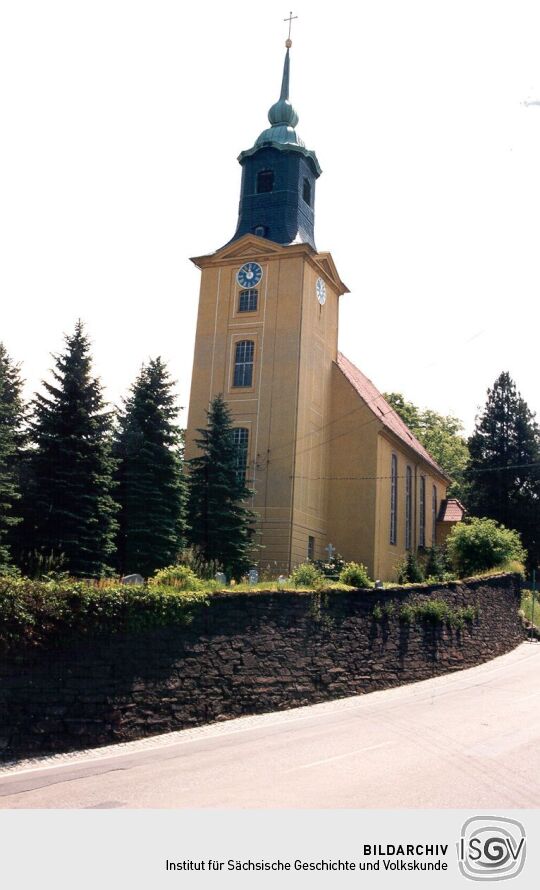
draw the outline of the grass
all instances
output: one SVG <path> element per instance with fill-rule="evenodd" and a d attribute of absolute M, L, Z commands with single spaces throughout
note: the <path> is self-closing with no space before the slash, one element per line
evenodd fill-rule
<path fill-rule="evenodd" d="M 344 592 L 356 590 L 357 588 L 338 582 L 325 582 L 322 587 L 305 586 L 288 581 L 285 582 L 279 587 L 276 580 L 271 581 L 262 581 L 255 584 L 249 584 L 249 582 L 244 582 L 229 586 L 218 587 L 214 586 L 208 588 L 208 592 L 222 592 L 230 594 L 239 593 L 276 592 L 320 592 L 322 588 L 323 592 L 332 591 L 340 591 Z M 204 585 L 203 591 L 207 589 Z"/>
<path fill-rule="evenodd" d="M 540 628 L 540 593 L 538 590 L 534 595 L 534 600 L 533 597 L 533 592 L 530 590 L 523 590 L 522 594 L 521 607 L 525 618 L 536 626 Z M 534 604 L 534 611 L 533 608 L 533 602 Z"/>

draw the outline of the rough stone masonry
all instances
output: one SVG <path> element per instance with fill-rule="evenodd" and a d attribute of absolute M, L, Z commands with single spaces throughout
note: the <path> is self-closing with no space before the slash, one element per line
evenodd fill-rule
<path fill-rule="evenodd" d="M 511 650 L 523 640 L 524 630 L 519 616 L 520 582 L 518 576 L 506 575 L 488 579 L 413 588 L 311 594 L 296 592 L 223 593 L 213 596 L 188 627 L 171 626 L 141 633 L 97 635 L 68 640 L 56 648 L 20 651 L 0 661 L 0 757 L 5 761 L 28 755 L 72 750 L 119 742 L 244 715 L 285 709 L 395 686 L 476 665 Z M 472 605 L 478 616 L 459 629 L 427 622 L 406 623 L 398 618 L 401 605 L 433 599 L 444 599 L 454 610 Z M 376 618 L 386 607 L 394 605 L 393 614 Z"/>

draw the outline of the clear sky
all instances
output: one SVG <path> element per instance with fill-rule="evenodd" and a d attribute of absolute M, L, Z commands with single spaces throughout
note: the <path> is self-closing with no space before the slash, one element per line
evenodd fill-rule
<path fill-rule="evenodd" d="M 182 406 L 188 404 L 199 278 L 188 258 L 220 248 L 235 231 L 241 171 L 236 159 L 266 125 L 266 112 L 279 94 L 288 8 L 277 2 L 181 3 L 177 0 L 0 1 L 0 336 L 13 357 L 22 362 L 29 395 L 36 389 L 77 318 L 83 318 L 94 345 L 95 367 L 111 400 L 117 402 L 134 379 L 142 362 L 158 354 L 169 362 Z M 300 115 L 299 134 L 318 155 L 324 173 L 317 185 L 316 238 L 320 250 L 330 250 L 351 293 L 341 298 L 340 347 L 382 390 L 399 390 L 416 403 L 461 416 L 469 432 L 487 389 L 502 370 L 509 370 L 532 410 L 540 410 L 538 363 L 540 272 L 540 107 L 523 103 L 540 98 L 540 6 L 528 0 L 369 0 L 301 1 L 294 10 L 291 98 Z"/>

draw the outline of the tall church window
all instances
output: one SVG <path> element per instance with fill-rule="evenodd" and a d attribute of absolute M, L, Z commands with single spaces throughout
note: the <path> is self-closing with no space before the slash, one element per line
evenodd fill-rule
<path fill-rule="evenodd" d="M 315 540 L 314 536 L 308 536 L 308 549 L 307 556 L 308 560 L 313 561 L 315 556 Z"/>
<path fill-rule="evenodd" d="M 256 188 L 256 193 L 267 193 L 273 191 L 274 183 L 274 171 L 270 170 L 262 170 L 257 173 Z"/>
<path fill-rule="evenodd" d="M 405 509 L 405 549 L 410 550 L 412 546 L 412 471 L 410 466 L 406 466 L 406 486 Z"/>
<path fill-rule="evenodd" d="M 425 495 L 426 497 L 426 483 L 425 476 L 420 476 L 419 511 L 419 546 L 424 548 L 426 543 L 425 536 L 426 508 Z"/>
<path fill-rule="evenodd" d="M 249 431 L 245 428 L 234 428 L 232 433 L 234 446 L 236 451 L 236 457 L 235 459 L 237 480 L 241 483 L 245 482 L 247 466 L 248 453 Z"/>
<path fill-rule="evenodd" d="M 437 490 L 435 485 L 433 485 L 432 490 L 432 546 L 435 546 L 436 540 L 436 531 L 437 509 Z"/>
<path fill-rule="evenodd" d="M 257 310 L 258 300 L 258 290 L 254 288 L 244 290 L 240 290 L 239 297 L 238 312 L 253 312 Z"/>
<path fill-rule="evenodd" d="M 391 464 L 391 485 L 390 508 L 390 544 L 396 545 L 397 541 L 397 487 L 398 483 L 397 464 L 397 456 L 392 453 Z"/>
<path fill-rule="evenodd" d="M 236 343 L 233 386 L 238 387 L 248 387 L 252 385 L 253 379 L 254 342 L 249 340 L 243 340 Z"/>
<path fill-rule="evenodd" d="M 311 183 L 307 178 L 303 178 L 303 200 L 311 207 Z"/>

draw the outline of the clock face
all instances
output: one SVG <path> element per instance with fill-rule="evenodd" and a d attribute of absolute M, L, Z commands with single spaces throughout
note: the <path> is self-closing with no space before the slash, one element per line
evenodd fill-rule
<path fill-rule="evenodd" d="M 261 266 L 255 262 L 247 262 L 239 269 L 236 278 L 239 285 L 244 288 L 249 288 L 256 287 L 262 277 L 263 272 Z"/>
<path fill-rule="evenodd" d="M 326 300 L 326 288 L 325 283 L 322 278 L 318 277 L 316 283 L 316 292 L 317 298 L 322 307 Z"/>

